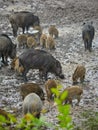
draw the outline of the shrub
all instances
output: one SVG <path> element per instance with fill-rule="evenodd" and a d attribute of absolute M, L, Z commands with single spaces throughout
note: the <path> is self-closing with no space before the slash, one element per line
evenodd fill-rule
<path fill-rule="evenodd" d="M 82 127 L 86 128 L 84 129 L 87 130 L 98 130 L 98 112 L 96 112 L 92 110 L 87 110 L 81 113 L 82 118 L 84 118 L 83 122 L 82 123 Z"/>

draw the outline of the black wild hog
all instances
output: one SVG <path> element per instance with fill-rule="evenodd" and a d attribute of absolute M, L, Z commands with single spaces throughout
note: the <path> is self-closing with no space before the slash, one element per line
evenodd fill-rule
<path fill-rule="evenodd" d="M 21 84 L 20 89 L 20 93 L 23 99 L 24 101 L 24 99 L 28 94 L 32 93 L 36 93 L 38 95 L 40 95 L 38 96 L 42 99 L 40 100 L 44 100 L 44 93 L 42 89 L 38 84 L 34 83 L 24 83 L 26 84 Z"/>
<path fill-rule="evenodd" d="M 12 58 L 12 59 L 16 57 L 16 46 L 17 45 L 13 44 L 12 40 L 8 37 L 9 36 L 5 34 L 1 34 L 0 37 L 0 55 L 2 58 L 2 62 L 7 65 L 7 61 L 8 57 Z"/>
<path fill-rule="evenodd" d="M 14 13 L 10 15 L 9 20 L 11 24 L 13 31 L 13 35 L 16 36 L 17 36 L 17 32 L 19 27 L 21 27 L 24 34 L 25 28 L 27 32 L 30 26 L 39 26 L 40 25 L 40 21 L 37 15 L 36 17 L 32 12 L 25 11 L 21 11 L 19 12 L 14 12 Z"/>
<path fill-rule="evenodd" d="M 84 23 L 84 26 L 82 30 L 82 37 L 84 42 L 85 50 L 85 51 L 88 50 L 91 52 L 92 46 L 92 42 L 94 38 L 95 32 L 95 30 L 92 24 L 92 22 L 90 23 Z"/>
<path fill-rule="evenodd" d="M 26 96 L 23 102 L 23 111 L 24 115 L 28 114 L 29 113 L 36 117 L 36 118 L 40 118 L 40 114 L 42 109 L 43 104 L 40 98 L 37 94 L 33 93 L 30 93 L 30 94 Z"/>
<path fill-rule="evenodd" d="M 19 57 L 19 63 L 20 65 L 18 66 L 23 66 L 24 70 L 22 72 L 23 77 L 25 81 L 27 81 L 27 77 L 26 76 L 27 72 L 31 69 L 39 69 L 40 75 L 41 73 L 41 78 L 44 77 L 46 81 L 47 79 L 47 73 L 50 72 L 56 74 L 54 75 L 61 77 L 59 78 L 64 78 L 64 75 L 62 73 L 62 68 L 60 62 L 53 57 L 52 55 L 47 52 L 43 50 L 35 49 L 36 50 L 32 49 L 28 49 L 27 51 L 22 53 Z"/>

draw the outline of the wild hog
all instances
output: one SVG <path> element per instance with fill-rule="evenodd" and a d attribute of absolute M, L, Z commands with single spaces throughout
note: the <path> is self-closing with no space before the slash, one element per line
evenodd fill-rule
<path fill-rule="evenodd" d="M 81 83 L 83 82 L 85 77 L 86 69 L 83 65 L 78 65 L 75 70 L 72 76 L 73 84 L 76 84 L 78 79 L 80 79 Z"/>
<path fill-rule="evenodd" d="M 16 57 L 16 45 L 14 44 L 13 43 L 11 39 L 9 38 L 11 37 L 7 37 L 9 36 L 5 34 L 1 34 L 0 37 L 0 55 L 2 58 L 2 62 L 6 65 L 9 63 L 7 61 L 8 57 L 12 58 L 12 59 Z"/>
<path fill-rule="evenodd" d="M 92 42 L 94 38 L 95 32 L 94 26 L 92 25 L 92 21 L 91 23 L 84 23 L 84 25 L 82 31 L 82 37 L 84 42 L 85 50 L 85 51 L 88 50 L 91 52 L 92 48 Z"/>
<path fill-rule="evenodd" d="M 34 29 L 37 30 L 38 30 L 37 36 L 38 34 L 38 39 L 40 42 L 40 38 L 42 34 L 42 27 L 40 26 L 34 26 Z"/>
<path fill-rule="evenodd" d="M 46 34 L 42 34 L 40 38 L 40 45 L 43 47 L 41 48 L 46 48 L 46 44 L 47 36 Z"/>
<path fill-rule="evenodd" d="M 22 65 L 20 66 L 19 62 L 19 58 L 17 57 L 16 57 L 12 60 L 11 65 L 11 69 L 12 69 L 19 73 L 20 75 L 24 70 L 24 69 Z"/>
<path fill-rule="evenodd" d="M 55 42 L 52 36 L 48 36 L 46 42 L 46 48 L 52 50 L 50 49 L 55 49 Z"/>
<path fill-rule="evenodd" d="M 42 27 L 40 26 L 34 26 L 33 28 L 36 30 L 38 30 L 40 35 L 42 35 Z"/>
<path fill-rule="evenodd" d="M 34 37 L 32 36 L 31 36 L 27 38 L 27 47 L 30 48 L 38 46 L 37 45 L 37 43 Z"/>
<path fill-rule="evenodd" d="M 9 20 L 11 24 L 13 31 L 13 35 L 16 36 L 17 36 L 17 32 L 19 27 L 22 28 L 23 34 L 25 30 L 25 28 L 27 32 L 30 26 L 32 26 L 38 25 L 39 26 L 40 25 L 40 21 L 38 16 L 35 15 L 31 12 L 25 11 L 21 11 L 19 12 L 15 12 L 9 16 Z"/>
<path fill-rule="evenodd" d="M 43 104 L 40 98 L 37 94 L 33 93 L 29 93 L 31 94 L 28 94 L 25 98 L 23 102 L 23 111 L 24 115 L 28 114 L 29 113 L 36 117 L 36 118 L 40 118 L 40 114 L 42 109 Z"/>
<path fill-rule="evenodd" d="M 19 56 L 19 66 L 23 66 L 24 69 L 22 73 L 24 80 L 25 81 L 27 81 L 27 77 L 26 76 L 27 72 L 31 69 L 38 69 L 41 74 L 42 72 L 41 78 L 44 77 L 46 81 L 47 79 L 47 73 L 49 72 L 53 73 L 57 76 L 58 76 L 63 79 L 64 77 L 64 75 L 62 73 L 62 68 L 60 62 L 54 58 L 51 54 L 43 50 L 35 49 L 28 49 Z"/>
<path fill-rule="evenodd" d="M 22 45 L 23 48 L 27 46 L 27 37 L 29 37 L 25 34 L 21 34 L 17 36 L 18 45 L 19 49 Z"/>
<path fill-rule="evenodd" d="M 49 29 L 48 30 L 49 33 L 52 37 L 57 38 L 58 38 L 59 32 L 57 28 L 56 29 L 55 25 L 50 25 Z"/>
<path fill-rule="evenodd" d="M 34 83 L 24 83 L 26 84 L 21 84 L 20 89 L 20 93 L 23 99 L 24 101 L 24 99 L 28 94 L 32 93 L 36 93 L 38 95 L 40 95 L 38 96 L 42 99 L 40 100 L 44 100 L 44 93 L 42 89 L 38 84 Z"/>
<path fill-rule="evenodd" d="M 15 63 L 18 58 L 19 57 L 15 57 L 11 62 L 10 66 L 12 67 L 10 68 L 14 70 L 16 65 L 15 64 Z"/>
<path fill-rule="evenodd" d="M 65 91 L 69 92 L 68 93 L 67 97 L 62 101 L 63 104 L 68 103 L 70 103 L 72 105 L 73 105 L 72 102 L 72 100 L 77 99 L 78 100 L 77 105 L 79 104 L 81 97 L 82 92 L 83 94 L 83 89 L 81 87 L 77 86 L 70 86 L 66 88 L 65 88 L 63 92 L 61 94 Z"/>
<path fill-rule="evenodd" d="M 53 88 L 57 88 L 57 84 L 56 80 L 50 79 L 48 79 L 45 83 L 45 88 L 47 96 L 48 101 L 51 101 L 53 98 L 53 94 L 51 90 Z"/>

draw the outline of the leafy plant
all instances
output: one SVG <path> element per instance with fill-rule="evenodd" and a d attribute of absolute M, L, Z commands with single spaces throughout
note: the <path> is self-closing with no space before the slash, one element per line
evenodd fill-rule
<path fill-rule="evenodd" d="M 54 94 L 55 92 L 56 98 L 54 99 L 57 105 L 58 111 L 59 113 L 57 117 L 58 117 L 59 123 L 57 127 L 55 128 L 58 130 L 62 128 L 62 130 L 64 129 L 65 130 L 71 130 L 73 128 L 72 121 L 70 114 L 70 105 L 64 105 L 63 106 L 62 101 L 65 100 L 68 94 L 67 90 L 66 92 L 65 90 L 61 95 L 58 89 L 53 88 L 52 91 Z M 62 85 L 58 86 L 58 88 L 62 87 L 60 86 Z"/>
<path fill-rule="evenodd" d="M 30 130 L 40 130 L 38 129 L 42 130 L 46 128 L 47 127 L 51 127 L 51 125 L 45 121 L 45 120 L 42 116 L 40 119 L 36 118 L 32 115 L 31 114 L 27 114 L 24 118 L 21 119 L 21 124 L 20 122 L 17 126 L 16 125 L 17 129 Z"/>
<path fill-rule="evenodd" d="M 17 121 L 17 120 L 12 114 L 8 114 L 8 115 L 7 119 L 5 116 L 1 115 L 0 116 L 0 130 L 8 130 L 10 126 L 13 126 Z"/>
<path fill-rule="evenodd" d="M 83 123 L 82 121 L 82 125 L 85 129 L 86 130 L 98 130 L 98 112 L 97 112 L 90 110 L 86 110 L 85 112 L 81 113 L 82 118 L 84 118 Z"/>

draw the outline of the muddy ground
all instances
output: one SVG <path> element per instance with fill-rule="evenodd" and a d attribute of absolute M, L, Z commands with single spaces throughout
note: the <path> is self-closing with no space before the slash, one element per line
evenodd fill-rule
<path fill-rule="evenodd" d="M 51 51 L 47 50 L 48 51 L 56 58 L 61 62 L 65 78 L 66 79 L 62 80 L 59 79 L 63 87 L 64 88 L 70 85 L 72 85 L 72 75 L 75 69 L 78 64 L 82 64 L 85 65 L 86 69 L 86 75 L 84 84 L 78 84 L 83 87 L 83 93 L 81 101 L 79 105 L 80 106 L 75 106 L 75 100 L 74 102 L 74 106 L 71 110 L 73 120 L 77 126 L 82 127 L 82 120 L 79 115 L 80 115 L 80 112 L 91 109 L 98 112 L 98 36 L 97 38 L 98 32 L 98 0 L 85 0 L 35 0 L 37 1 L 31 0 L 21 0 L 23 1 L 15 0 L 3 0 L 0 4 L 0 28 L 1 32 L 0 33 L 6 33 L 11 37 L 13 42 L 17 45 L 17 41 L 15 37 L 13 37 L 11 27 L 8 19 L 8 15 L 11 14 L 11 10 L 18 11 L 25 10 L 34 12 L 35 14 L 39 16 L 43 30 L 43 32 L 47 33 L 48 35 L 48 28 L 50 24 L 56 25 L 59 31 L 59 37 L 56 41 L 56 49 L 55 51 Z M 9 66 L 3 66 L 0 70 L 0 108 L 2 108 L 12 113 L 14 113 L 19 117 L 23 116 L 22 115 L 22 109 L 21 111 L 22 104 L 22 100 L 20 95 L 19 86 L 23 82 L 22 78 L 17 76 L 14 71 L 10 70 L 10 62 L 11 60 L 9 58 Z M 83 22 L 87 22 L 88 21 L 93 21 L 93 22 L 95 29 L 95 36 L 93 42 L 92 52 L 85 52 L 84 47 L 83 41 L 81 35 L 82 26 Z M 29 82 L 35 82 L 41 84 L 41 86 L 44 90 L 44 85 L 45 81 L 41 82 L 38 76 L 38 72 L 35 70 L 29 70 L 31 71 L 27 74 L 28 76 Z M 45 116 L 47 121 L 56 124 L 57 120 L 56 119 L 57 112 L 55 108 L 49 112 L 44 115 Z M 24 49 L 17 49 L 17 55 L 18 55 L 24 51 Z M 50 107 L 49 102 L 45 101 L 44 107 Z M 56 78 L 53 74 L 49 74 L 50 77 Z M 18 33 L 20 33 L 22 29 L 20 29 Z"/>

